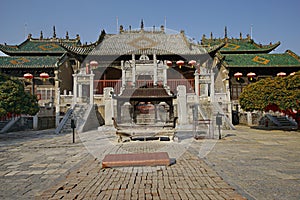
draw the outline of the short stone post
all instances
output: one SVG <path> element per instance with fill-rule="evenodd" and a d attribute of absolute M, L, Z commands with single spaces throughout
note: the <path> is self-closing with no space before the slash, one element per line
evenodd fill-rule
<path fill-rule="evenodd" d="M 247 123 L 250 127 L 252 124 L 252 113 L 251 112 L 247 112 Z"/>
<path fill-rule="evenodd" d="M 33 129 L 36 130 L 38 129 L 38 115 L 37 114 L 33 116 Z"/>

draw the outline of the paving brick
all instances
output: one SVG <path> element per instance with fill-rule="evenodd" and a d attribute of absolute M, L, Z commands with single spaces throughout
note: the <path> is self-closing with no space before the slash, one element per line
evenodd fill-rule
<path fill-rule="evenodd" d="M 75 146 L 65 143 L 64 137 L 56 137 L 49 139 L 25 143 L 28 153 L 32 154 L 35 159 L 31 159 L 29 155 L 25 155 L 25 157 L 20 156 L 21 147 L 13 151 L 14 157 L 19 158 L 11 161 L 5 168 L 10 175 L 6 177 L 9 183 L 13 176 L 15 181 L 19 175 L 19 182 L 14 185 L 10 184 L 6 189 L 12 189 L 13 194 L 17 193 L 21 191 L 25 194 L 22 198 L 32 197 L 36 194 L 38 199 L 57 199 L 61 198 L 66 199 L 171 199 L 202 199 L 210 197 L 216 199 L 240 197 L 236 192 L 207 165 L 195 155 L 188 151 L 178 158 L 175 164 L 170 166 L 109 168 L 101 169 L 101 160 L 96 159 L 88 153 L 82 144 Z M 110 149 L 105 150 L 106 154 L 118 154 L 126 152 L 139 153 L 151 153 L 160 149 L 166 144 L 159 142 L 143 142 L 141 143 L 131 143 L 117 144 Z M 42 148 L 43 152 L 36 153 L 29 149 L 34 145 L 38 148 Z M 20 189 L 19 184 L 25 182 L 29 183 L 33 182 L 35 184 L 23 184 L 24 188 Z M 170 143 L 175 150 L 179 148 L 177 143 Z M 33 166 L 25 170 L 21 169 L 22 165 Z M 209 189 L 215 191 L 207 194 L 204 191 Z M 46 144 L 53 145 L 51 148 L 44 148 Z M 55 145 L 60 146 L 64 148 L 55 148 Z M 2 185 L 6 185 L 2 178 Z M 32 190 L 35 194 L 29 194 Z M 13 171 L 20 171 L 14 174 Z M 6 168 L 10 166 L 11 170 Z M 24 179 L 20 178 L 22 175 Z"/>

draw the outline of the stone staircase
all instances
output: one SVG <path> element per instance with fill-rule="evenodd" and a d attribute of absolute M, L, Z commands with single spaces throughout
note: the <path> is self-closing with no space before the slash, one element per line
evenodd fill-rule
<path fill-rule="evenodd" d="M 0 131 L 4 128 L 9 121 L 0 121 Z"/>
<path fill-rule="evenodd" d="M 260 119 L 259 126 L 255 126 L 254 128 L 264 129 L 273 130 L 297 130 L 297 123 L 292 120 L 291 120 L 284 116 L 279 116 L 268 114 L 265 115 L 265 116 Z"/>
<path fill-rule="evenodd" d="M 82 126 L 85 122 L 84 117 L 88 106 L 87 104 L 85 105 L 75 105 L 73 109 L 68 110 L 68 111 L 65 116 L 56 130 L 56 133 L 62 133 L 60 134 L 71 133 L 72 131 L 71 125 L 71 121 L 72 117 L 74 117 L 76 124 L 76 129 L 77 129 Z"/>
<path fill-rule="evenodd" d="M 0 124 L 0 134 L 2 133 L 9 132 L 20 131 L 32 129 L 32 117 L 29 117 L 23 116 L 21 117 L 17 117 L 9 119 L 11 120 L 1 121 Z"/>
<path fill-rule="evenodd" d="M 277 116 L 276 118 L 280 125 L 281 126 L 293 126 L 296 125 L 289 120 L 289 119 L 284 116 Z"/>

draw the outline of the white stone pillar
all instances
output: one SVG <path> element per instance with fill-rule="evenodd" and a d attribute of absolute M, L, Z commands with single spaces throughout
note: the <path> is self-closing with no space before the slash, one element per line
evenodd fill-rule
<path fill-rule="evenodd" d="M 73 103 L 72 107 L 74 107 L 77 102 L 77 74 L 73 74 L 73 100 L 72 105 Z"/>
<path fill-rule="evenodd" d="M 157 86 L 157 82 L 158 78 L 157 71 L 158 66 L 157 61 L 156 54 L 153 54 L 153 67 L 154 65 L 153 72 L 154 76 L 153 77 L 154 81 L 153 79 L 153 85 L 156 86 Z"/>
<path fill-rule="evenodd" d="M 55 110 L 55 114 L 56 112 L 55 117 L 55 124 L 57 128 L 60 122 L 60 118 L 59 120 L 60 114 L 60 88 L 57 88 L 56 93 L 56 97 Z"/>
<path fill-rule="evenodd" d="M 167 86 L 167 68 L 168 68 L 166 64 L 166 60 L 163 67 L 163 85 L 164 87 Z"/>
<path fill-rule="evenodd" d="M 214 74 L 213 69 L 211 69 L 211 73 L 210 77 L 211 81 L 210 88 L 210 96 L 211 102 L 214 102 L 215 100 L 215 93 L 214 78 Z"/>
<path fill-rule="evenodd" d="M 126 76 L 125 78 L 126 74 L 126 73 L 124 65 L 124 61 L 122 59 L 121 63 L 122 75 L 122 87 L 125 87 L 126 85 Z"/>
<path fill-rule="evenodd" d="M 111 93 L 115 91 L 114 90 L 112 87 L 107 87 L 105 88 L 104 89 L 104 93 L 105 109 L 105 125 L 112 126 L 113 124 L 112 117 L 114 117 L 114 112 L 113 107 L 114 109 L 112 95 Z"/>
<path fill-rule="evenodd" d="M 136 55 L 132 54 L 132 84 L 134 88 L 136 85 L 136 69 L 135 56 Z"/>
<path fill-rule="evenodd" d="M 178 85 L 180 86 L 177 86 L 177 106 L 178 118 L 178 122 L 180 125 L 184 125 L 187 124 L 188 120 L 187 113 L 187 99 L 186 90 L 186 86 L 182 85 Z"/>
<path fill-rule="evenodd" d="M 56 69 L 54 72 L 55 76 L 54 78 L 55 82 L 54 89 L 54 103 L 53 101 L 55 108 L 55 125 L 57 128 L 59 124 L 60 110 L 60 90 L 59 85 L 58 72 Z"/>
<path fill-rule="evenodd" d="M 94 87 L 94 78 L 95 74 L 94 76 L 92 69 L 91 71 L 90 78 L 90 102 L 88 103 L 93 104 L 94 102 L 94 89 L 93 91 Z"/>
<path fill-rule="evenodd" d="M 195 93 L 198 97 L 199 95 L 199 72 L 198 74 L 197 69 L 194 74 L 195 78 L 194 77 L 195 83 Z"/>
<path fill-rule="evenodd" d="M 229 117 L 231 123 L 232 121 L 232 103 L 230 99 L 230 92 L 229 81 L 227 78 L 225 82 L 226 93 L 227 95 L 226 94 L 227 99 L 226 99 L 228 103 L 228 107 L 227 107 L 229 114 L 228 113 Z"/>

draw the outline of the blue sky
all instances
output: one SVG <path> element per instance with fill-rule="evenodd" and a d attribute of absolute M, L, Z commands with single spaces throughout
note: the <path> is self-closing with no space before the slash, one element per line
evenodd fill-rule
<path fill-rule="evenodd" d="M 44 37 L 51 37 L 53 32 L 53 25 L 56 25 L 56 32 L 58 37 L 64 37 L 67 30 L 71 38 L 74 38 L 76 34 L 80 34 L 82 42 L 94 42 L 98 37 L 101 30 L 104 29 L 108 33 L 116 33 L 117 29 L 117 16 L 119 25 L 123 25 L 125 29 L 130 25 L 134 28 L 139 27 L 142 18 L 146 27 L 165 25 L 165 17 L 167 28 L 179 31 L 184 30 L 189 37 L 195 38 L 198 42 L 203 34 L 210 36 L 211 31 L 215 37 L 224 37 L 224 27 L 227 26 L 229 37 L 239 37 L 239 33 L 242 32 L 244 36 L 250 33 L 250 28 L 252 24 L 253 39 L 258 43 L 267 44 L 274 43 L 280 40 L 281 44 L 273 53 L 280 53 L 289 49 L 300 55 L 300 28 L 299 24 L 300 14 L 300 0 L 233 0 L 229 1 L 219 0 L 210 1 L 192 0 L 179 1 L 147 0 L 148 1 L 138 0 L 117 1 L 115 0 L 89 0 L 82 1 L 70 0 L 27 0 L 23 1 L 11 0 L 1 0 L 0 5 L 0 44 L 19 44 L 27 38 L 28 33 L 32 33 L 34 37 L 38 38 L 42 29 Z"/>

